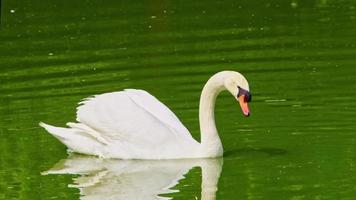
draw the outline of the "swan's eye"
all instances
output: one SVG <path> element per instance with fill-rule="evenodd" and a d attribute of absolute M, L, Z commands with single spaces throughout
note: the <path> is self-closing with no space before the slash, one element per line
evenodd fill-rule
<path fill-rule="evenodd" d="M 237 86 L 239 90 L 237 97 L 241 97 L 239 96 L 244 95 L 244 101 L 247 102 L 251 102 L 252 98 L 252 96 L 249 91 L 246 90 L 238 86 Z"/>

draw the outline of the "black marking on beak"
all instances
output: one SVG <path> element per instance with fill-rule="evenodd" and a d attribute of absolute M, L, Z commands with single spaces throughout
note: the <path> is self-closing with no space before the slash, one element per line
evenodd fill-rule
<path fill-rule="evenodd" d="M 237 86 L 239 90 L 238 95 L 237 93 L 237 97 L 241 97 L 239 96 L 243 95 L 245 96 L 244 100 L 246 101 L 244 102 L 251 102 L 252 98 L 252 96 L 250 92 L 238 86 Z"/>

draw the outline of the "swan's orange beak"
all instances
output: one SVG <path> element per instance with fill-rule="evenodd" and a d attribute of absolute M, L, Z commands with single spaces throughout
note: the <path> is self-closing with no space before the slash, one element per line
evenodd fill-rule
<path fill-rule="evenodd" d="M 250 114 L 250 112 L 247 101 L 246 100 L 245 95 L 240 95 L 238 98 L 241 109 L 244 115 L 244 116 L 248 117 Z"/>

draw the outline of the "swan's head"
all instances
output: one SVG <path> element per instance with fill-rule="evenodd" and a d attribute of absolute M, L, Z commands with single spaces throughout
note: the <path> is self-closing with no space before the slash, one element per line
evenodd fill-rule
<path fill-rule="evenodd" d="M 247 117 L 250 115 L 250 111 L 248 106 L 248 102 L 250 102 L 252 98 L 249 88 L 249 84 L 244 76 L 237 72 L 231 71 L 229 71 L 227 76 L 225 78 L 224 85 L 227 90 L 236 98 L 240 105 L 242 111 L 245 116 Z"/>

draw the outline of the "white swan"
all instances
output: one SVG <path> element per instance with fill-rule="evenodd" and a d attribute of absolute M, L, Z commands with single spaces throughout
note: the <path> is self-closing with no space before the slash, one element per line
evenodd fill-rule
<path fill-rule="evenodd" d="M 164 160 L 129 160 L 107 159 L 102 159 L 90 156 L 80 156 L 71 154 L 68 158 L 63 160 L 58 163 L 51 169 L 41 173 L 42 175 L 59 174 L 67 174 L 80 175 L 73 178 L 74 183 L 67 186 L 80 189 L 80 200 L 91 200 L 114 199 L 118 200 L 125 199 L 166 200 L 171 199 L 168 194 L 179 192 L 178 190 L 172 188 L 176 186 L 193 167 L 201 167 L 201 175 L 202 179 L 201 186 L 201 200 L 212 200 L 216 199 L 216 193 L 218 189 L 218 184 L 223 162 L 222 158 L 218 159 L 186 159 Z M 165 197 L 159 196 L 164 194 Z"/>
<path fill-rule="evenodd" d="M 41 122 L 40 125 L 69 148 L 71 150 L 75 152 L 109 158 L 134 159 L 167 159 L 190 158 L 217 157 L 222 156 L 223 150 L 221 142 L 215 125 L 214 112 L 215 101 L 218 94 L 225 89 L 229 91 L 239 102 L 244 115 L 249 116 L 249 109 L 247 104 L 251 99 L 248 83 L 244 76 L 237 72 L 231 71 L 222 71 L 214 75 L 208 80 L 203 89 L 200 100 L 199 116 L 201 136 L 201 143 L 197 142 L 191 135 L 187 129 L 174 114 L 172 111 L 150 94 L 143 90 L 129 89 L 122 91 L 97 95 L 84 100 L 77 109 L 77 123 L 66 123 L 70 128 L 63 128 L 51 126 Z"/>

